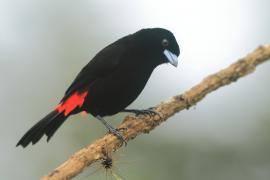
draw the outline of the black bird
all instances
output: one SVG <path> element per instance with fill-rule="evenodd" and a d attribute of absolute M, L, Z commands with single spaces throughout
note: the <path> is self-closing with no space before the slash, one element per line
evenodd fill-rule
<path fill-rule="evenodd" d="M 106 126 L 108 130 L 119 138 L 124 141 L 121 133 L 106 122 L 102 117 L 113 115 L 120 112 L 131 112 L 138 114 L 151 113 L 151 110 L 144 110 L 124 109 L 136 99 L 143 89 L 154 69 L 159 65 L 165 63 L 169 63 L 176 67 L 178 62 L 177 58 L 180 53 L 179 47 L 173 34 L 168 30 L 160 28 L 149 28 L 140 30 L 132 34 L 126 36 L 109 45 L 99 52 L 81 71 L 66 91 L 64 96 L 57 107 L 45 117 L 35 124 L 20 140 L 16 145 L 25 147 L 31 142 L 34 144 L 39 141 L 45 133 L 48 142 L 56 131 L 69 116 L 81 112 L 86 112 L 92 114 Z"/>

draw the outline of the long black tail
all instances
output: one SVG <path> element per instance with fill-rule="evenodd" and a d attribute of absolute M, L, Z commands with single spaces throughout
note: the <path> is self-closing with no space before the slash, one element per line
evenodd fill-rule
<path fill-rule="evenodd" d="M 19 141 L 16 146 L 22 145 L 20 146 L 25 147 L 31 142 L 34 144 L 39 141 L 44 134 L 47 136 L 47 141 L 51 140 L 50 139 L 56 131 L 62 124 L 68 116 L 64 116 L 64 114 L 56 111 L 53 111 L 50 113 L 33 126 L 32 128 L 28 130 L 25 134 Z"/>

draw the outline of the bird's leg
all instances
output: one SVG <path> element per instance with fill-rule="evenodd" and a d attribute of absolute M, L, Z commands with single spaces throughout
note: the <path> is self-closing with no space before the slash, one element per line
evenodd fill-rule
<path fill-rule="evenodd" d="M 121 142 L 125 144 L 126 146 L 127 144 L 127 142 L 119 131 L 119 130 L 115 128 L 105 121 L 101 116 L 97 115 L 96 118 L 104 124 L 104 125 L 108 130 L 108 131 L 116 136 L 117 136 L 117 138 L 121 140 Z"/>
<path fill-rule="evenodd" d="M 154 110 L 155 109 L 151 107 L 151 108 L 146 109 L 142 110 L 132 109 L 125 109 L 120 112 L 128 112 L 133 113 L 136 115 L 134 116 L 145 115 L 153 116 L 157 115 L 160 116 L 160 114 Z"/>

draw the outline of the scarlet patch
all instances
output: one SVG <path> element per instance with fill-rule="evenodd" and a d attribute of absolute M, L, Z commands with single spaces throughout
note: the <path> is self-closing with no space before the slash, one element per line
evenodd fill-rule
<path fill-rule="evenodd" d="M 71 112 L 78 107 L 82 107 L 83 104 L 86 96 L 87 96 L 88 92 L 87 91 L 82 93 L 76 92 L 73 94 L 67 99 L 63 102 L 60 103 L 56 108 L 57 111 L 61 113 L 62 111 L 66 117 L 68 114 L 69 116 L 70 112 Z"/>

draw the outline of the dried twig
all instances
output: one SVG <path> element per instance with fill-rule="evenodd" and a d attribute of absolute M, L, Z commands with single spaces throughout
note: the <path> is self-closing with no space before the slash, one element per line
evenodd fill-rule
<path fill-rule="evenodd" d="M 156 115 L 155 117 L 140 116 L 140 117 L 127 116 L 123 121 L 118 128 L 122 129 L 123 134 L 127 141 L 131 140 L 141 133 L 148 133 L 161 123 L 163 122 L 176 113 L 182 110 L 194 105 L 202 99 L 209 93 L 223 86 L 227 85 L 248 74 L 254 71 L 256 66 L 270 58 L 270 45 L 265 45 L 259 47 L 254 51 L 231 65 L 229 67 L 207 77 L 200 83 L 184 93 L 173 97 L 169 100 L 161 103 L 154 108 L 161 116 Z M 108 152 L 114 151 L 122 146 L 118 139 L 114 136 L 110 134 L 106 134 L 103 138 L 97 140 L 89 146 L 78 151 L 65 162 L 48 175 L 42 178 L 42 180 L 59 180 L 70 179 L 82 172 L 84 168 L 90 165 L 103 157 L 102 149 L 106 146 Z"/>

